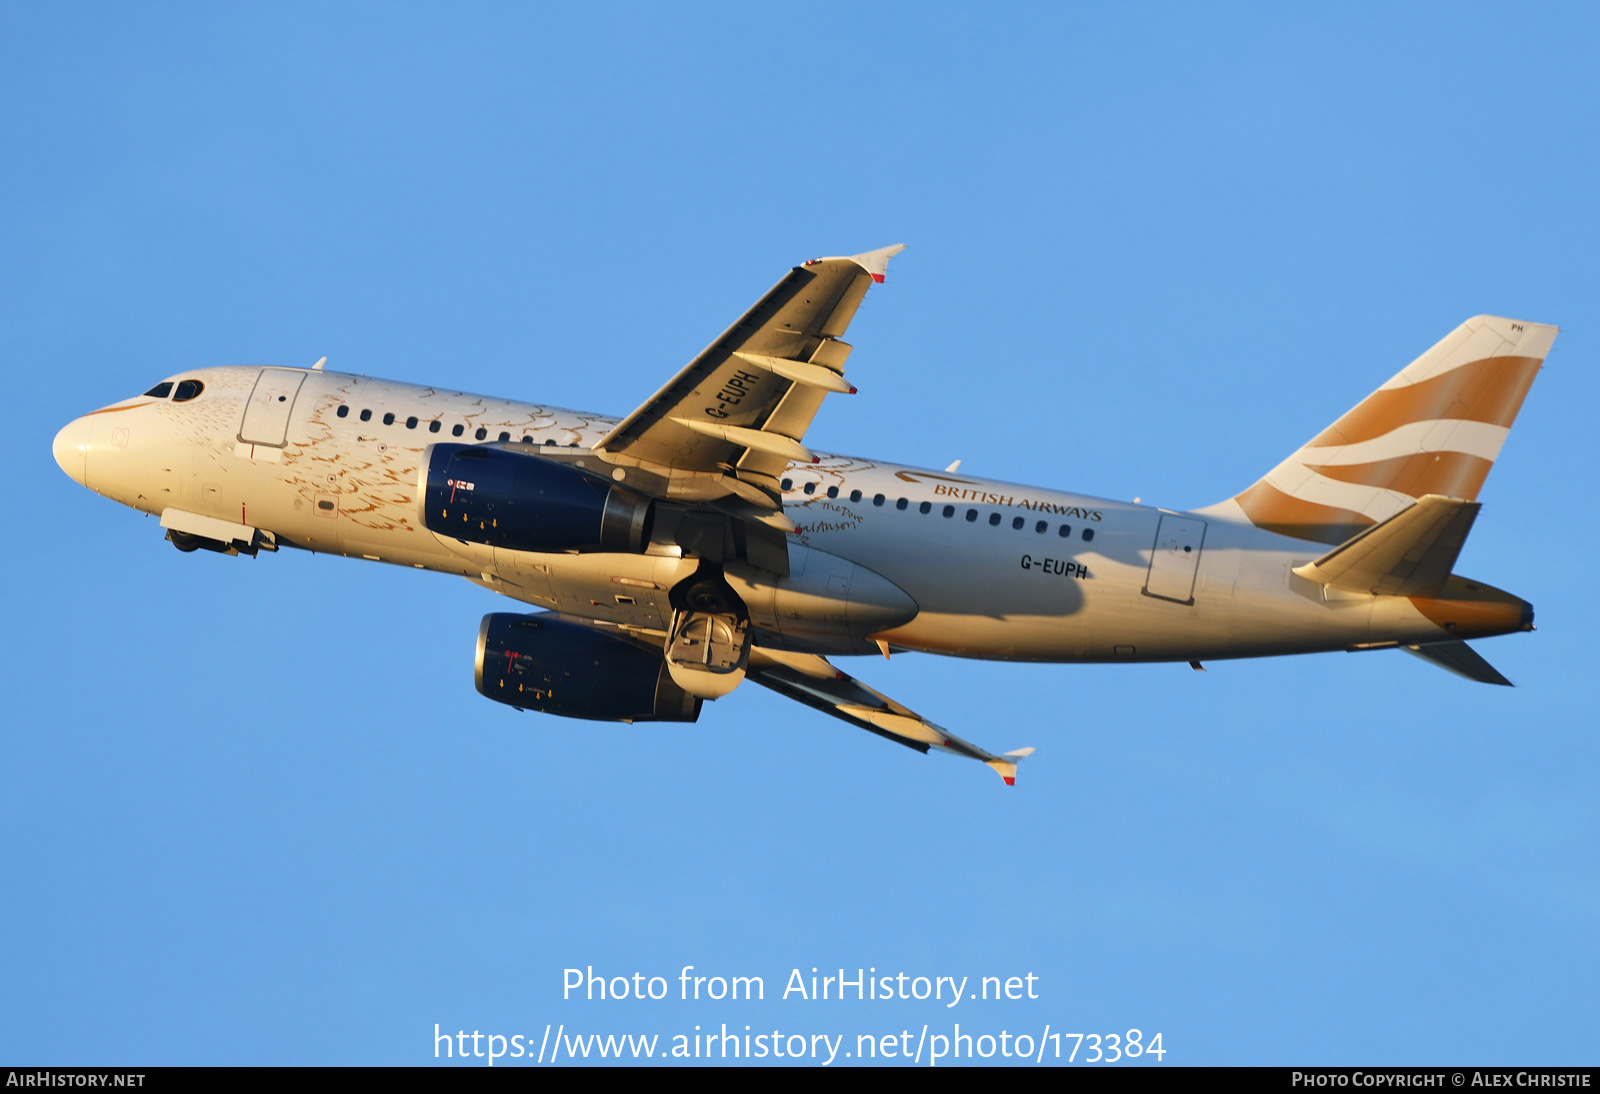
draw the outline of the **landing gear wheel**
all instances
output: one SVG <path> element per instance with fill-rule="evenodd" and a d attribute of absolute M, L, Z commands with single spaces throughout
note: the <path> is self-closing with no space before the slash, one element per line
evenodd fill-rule
<path fill-rule="evenodd" d="M 719 568 L 703 568 L 671 590 L 669 600 L 675 609 L 710 615 L 732 615 L 745 619 L 748 614 L 744 602 L 723 576 Z"/>
<path fill-rule="evenodd" d="M 714 580 L 698 581 L 683 592 L 686 605 L 695 611 L 707 614 L 730 614 L 743 605 L 737 595 L 726 582 L 719 577 Z"/>

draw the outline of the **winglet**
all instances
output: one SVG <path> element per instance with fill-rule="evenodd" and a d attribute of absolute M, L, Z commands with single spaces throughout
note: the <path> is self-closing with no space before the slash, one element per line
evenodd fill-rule
<path fill-rule="evenodd" d="M 1033 746 L 1007 752 L 1001 757 L 985 761 L 987 765 L 994 769 L 1003 779 L 1007 786 L 1014 786 L 1017 766 L 1017 762 L 1037 751 Z"/>
<path fill-rule="evenodd" d="M 905 249 L 906 244 L 897 244 L 891 246 L 851 256 L 851 260 L 855 262 L 870 274 L 874 282 L 880 283 L 884 282 L 889 259 Z"/>

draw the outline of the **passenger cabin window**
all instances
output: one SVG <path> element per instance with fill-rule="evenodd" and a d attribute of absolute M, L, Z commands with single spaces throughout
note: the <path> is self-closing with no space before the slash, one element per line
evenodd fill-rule
<path fill-rule="evenodd" d="M 151 397 L 161 399 L 167 398 L 170 394 L 173 386 L 172 382 L 162 382 L 143 394 L 147 397 Z"/>
<path fill-rule="evenodd" d="M 521 439 L 521 443 L 531 445 L 535 443 L 532 437 L 525 434 Z"/>
<path fill-rule="evenodd" d="M 906 510 L 909 504 L 908 499 L 902 497 L 897 500 L 896 507 L 899 510 Z"/>
<path fill-rule="evenodd" d="M 862 490 L 856 489 L 851 491 L 850 498 L 850 502 L 859 502 L 862 497 Z"/>
<path fill-rule="evenodd" d="M 360 413 L 359 418 L 363 423 L 370 420 L 373 412 L 369 409 L 364 409 Z"/>
<path fill-rule="evenodd" d="M 382 422 L 386 425 L 392 425 L 395 420 L 395 414 L 391 412 L 387 412 L 383 417 Z"/>
<path fill-rule="evenodd" d="M 1060 538 L 1065 538 L 1069 536 L 1071 532 L 1071 526 L 1064 524 L 1060 526 L 1058 534 Z"/>
<path fill-rule="evenodd" d="M 1018 516 L 1013 519 L 1012 525 L 1014 529 L 1019 530 L 1024 527 L 1025 521 L 1023 517 Z"/>
<path fill-rule="evenodd" d="M 510 438 L 510 432 L 501 432 L 497 440 L 502 443 L 509 442 Z"/>
<path fill-rule="evenodd" d="M 1048 522 L 1040 520 L 1035 527 L 1036 533 L 1042 534 L 1046 532 L 1048 527 Z"/>
<path fill-rule="evenodd" d="M 817 485 L 815 482 L 807 482 L 803 487 L 803 494 L 810 495 L 814 493 Z"/>
<path fill-rule="evenodd" d="M 1084 528 L 1081 537 L 1083 541 L 1087 542 L 1093 540 L 1095 534 L 1093 528 Z"/>
<path fill-rule="evenodd" d="M 930 513 L 932 507 L 931 502 L 923 501 L 919 506 L 919 512 L 924 515 Z"/>
<path fill-rule="evenodd" d="M 458 437 L 462 436 L 464 432 L 464 426 L 461 424 L 455 424 L 452 429 L 452 435 Z"/>
<path fill-rule="evenodd" d="M 946 518 L 952 518 L 955 512 L 955 506 L 946 504 L 943 508 L 942 515 Z"/>
<path fill-rule="evenodd" d="M 481 441 L 487 438 L 487 429 L 484 427 L 479 427 L 476 431 L 474 435 L 476 439 Z"/>
<path fill-rule="evenodd" d="M 827 495 L 830 499 L 838 497 L 839 489 L 836 485 L 832 486 L 829 486 L 827 490 Z"/>
<path fill-rule="evenodd" d="M 184 402 L 189 401 L 200 395 L 205 387 L 199 380 L 187 379 L 177 383 L 173 398 L 173 402 Z"/>
<path fill-rule="evenodd" d="M 786 478 L 781 480 L 780 487 L 782 491 L 787 492 L 792 490 L 793 486 L 793 480 Z"/>
<path fill-rule="evenodd" d="M 881 507 L 885 503 L 886 497 L 881 493 L 874 496 L 872 504 L 877 507 Z"/>
<path fill-rule="evenodd" d="M 992 526 L 999 526 L 1001 519 L 1001 515 L 997 512 L 992 512 L 989 517 L 988 522 Z"/>
<path fill-rule="evenodd" d="M 405 423 L 407 429 L 414 429 L 417 427 L 419 420 L 416 416 L 409 416 Z"/>
<path fill-rule="evenodd" d="M 347 417 L 350 409 L 348 405 L 340 405 L 336 411 L 336 415 L 341 418 Z"/>
<path fill-rule="evenodd" d="M 965 518 L 968 522 L 975 522 L 979 512 L 975 509 L 968 509 Z"/>
<path fill-rule="evenodd" d="M 442 427 L 442 422 L 437 419 L 430 421 L 428 429 L 432 433 L 436 433 L 440 431 Z"/>

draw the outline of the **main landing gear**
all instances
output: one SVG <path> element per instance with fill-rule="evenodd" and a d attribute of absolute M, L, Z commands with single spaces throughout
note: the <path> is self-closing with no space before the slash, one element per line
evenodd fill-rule
<path fill-rule="evenodd" d="M 675 611 L 664 651 L 670 675 L 682 690 L 704 699 L 716 699 L 733 691 L 745 677 L 752 640 L 748 609 L 716 564 L 704 562 L 696 572 L 669 591 L 669 602 Z"/>

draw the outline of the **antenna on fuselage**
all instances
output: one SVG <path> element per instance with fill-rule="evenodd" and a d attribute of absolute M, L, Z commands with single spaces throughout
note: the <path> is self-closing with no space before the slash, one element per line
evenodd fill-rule
<path fill-rule="evenodd" d="M 326 356 L 322 356 L 312 367 L 312 370 L 322 371 L 328 359 Z"/>

